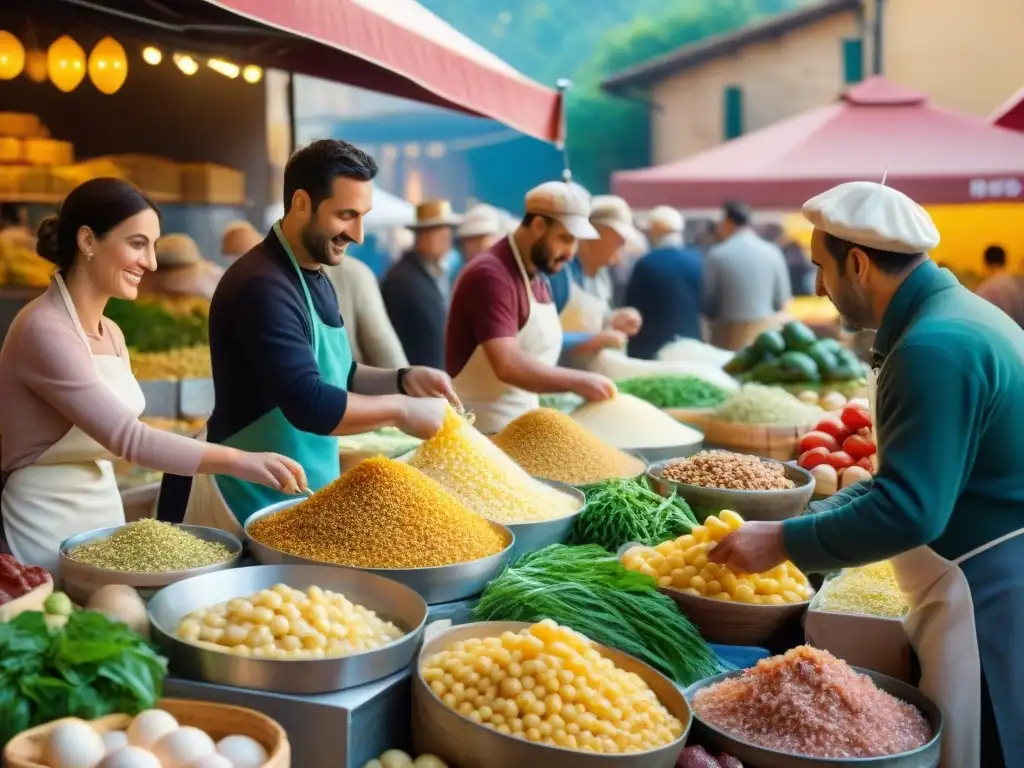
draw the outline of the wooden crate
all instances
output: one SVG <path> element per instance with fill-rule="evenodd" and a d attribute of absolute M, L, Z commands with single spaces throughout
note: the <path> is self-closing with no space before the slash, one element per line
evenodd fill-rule
<path fill-rule="evenodd" d="M 9 198 L 15 197 L 21 192 L 22 182 L 22 178 L 25 173 L 24 167 L 18 166 L 0 166 L 0 195 Z"/>
<path fill-rule="evenodd" d="M 131 182 L 150 195 L 162 201 L 180 201 L 182 194 L 182 166 L 176 162 L 158 156 L 125 154 L 106 156 L 95 159 L 112 165 L 118 169 L 116 175 Z"/>
<path fill-rule="evenodd" d="M 29 197 L 48 196 L 52 194 L 53 184 L 53 168 L 46 166 L 23 166 L 19 181 L 19 193 Z"/>
<path fill-rule="evenodd" d="M 246 204 L 246 178 L 244 172 L 229 167 L 206 163 L 182 164 L 182 189 L 183 203 L 242 205 Z"/>
<path fill-rule="evenodd" d="M 22 139 L 9 137 L 0 137 L 0 163 L 21 163 L 24 159 L 24 142 Z"/>
<path fill-rule="evenodd" d="M 0 136 L 19 138 L 34 138 L 46 136 L 46 130 L 38 116 L 26 113 L 6 112 L 0 112 Z"/>
<path fill-rule="evenodd" d="M 51 166 L 67 165 L 74 162 L 74 145 L 70 142 L 51 139 L 35 138 L 24 140 L 23 152 L 25 162 L 32 165 Z"/>

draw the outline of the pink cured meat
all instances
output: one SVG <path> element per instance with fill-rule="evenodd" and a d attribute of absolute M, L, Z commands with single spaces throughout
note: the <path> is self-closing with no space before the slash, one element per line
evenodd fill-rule
<path fill-rule="evenodd" d="M 723 680 L 698 692 L 693 701 L 694 712 L 705 722 L 749 743 L 773 750 L 811 757 L 848 758 L 876 757 L 903 753 L 921 747 L 933 737 L 931 726 L 917 708 L 882 691 L 868 678 L 827 652 L 807 646 L 799 646 L 782 655 L 762 660 L 739 676 Z"/>

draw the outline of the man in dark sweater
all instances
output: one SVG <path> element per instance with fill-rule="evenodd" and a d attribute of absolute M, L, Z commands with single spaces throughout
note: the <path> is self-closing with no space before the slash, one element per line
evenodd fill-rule
<path fill-rule="evenodd" d="M 903 623 L 923 669 L 919 688 L 937 702 L 945 716 L 943 763 L 960 768 L 1024 766 L 1021 691 L 1024 679 L 1024 476 L 1019 465 L 1024 446 L 1024 332 L 1007 315 L 960 285 L 952 274 L 934 264 L 926 253 L 940 242 L 928 212 L 901 193 L 882 185 L 859 182 L 842 185 L 807 202 L 803 214 L 813 223 L 812 260 L 818 268 L 817 294 L 829 296 L 849 326 L 877 329 L 871 385 L 879 459 L 878 474 L 810 507 L 809 514 L 783 522 L 748 522 L 710 551 L 709 559 L 748 573 L 764 572 L 789 559 L 804 571 L 827 571 L 890 559 L 911 608 Z"/>
<path fill-rule="evenodd" d="M 338 477 L 340 468 L 337 437 L 392 426 L 427 439 L 438 431 L 445 415 L 445 397 L 457 402 L 449 376 L 430 368 L 380 369 L 354 363 L 333 285 L 321 267 L 340 264 L 348 245 L 363 240 L 363 218 L 372 206 L 372 181 L 378 168 L 372 158 L 345 141 L 319 140 L 293 154 L 284 172 L 285 215 L 262 242 L 235 262 L 220 281 L 210 307 L 210 343 L 216 404 L 207 426 L 207 440 L 247 450 L 271 451 L 290 456 L 305 467 L 311 490 L 317 491 Z M 232 518 L 240 524 L 254 512 L 284 497 L 223 477 L 200 476 L 193 482 L 186 521 L 231 530 Z M 162 489 L 160 518 L 181 519 L 189 479 L 166 478 Z"/>
<path fill-rule="evenodd" d="M 703 257 L 696 251 L 685 247 L 683 239 L 684 219 L 678 211 L 666 206 L 659 206 L 651 211 L 649 218 L 649 236 L 653 249 L 635 264 L 625 292 L 625 304 L 636 309 L 644 320 L 638 332 L 628 342 L 628 355 L 640 359 L 655 359 L 659 350 L 676 338 L 700 339 L 701 284 L 703 269 Z"/>

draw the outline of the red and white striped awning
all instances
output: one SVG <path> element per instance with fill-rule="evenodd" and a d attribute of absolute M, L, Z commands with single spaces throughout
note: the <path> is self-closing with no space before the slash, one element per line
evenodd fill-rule
<path fill-rule="evenodd" d="M 528 135 L 553 143 L 562 139 L 561 94 L 526 77 L 412 0 L 205 0 L 210 4 L 257 24 L 293 35 L 276 65 L 296 72 L 491 118 Z"/>

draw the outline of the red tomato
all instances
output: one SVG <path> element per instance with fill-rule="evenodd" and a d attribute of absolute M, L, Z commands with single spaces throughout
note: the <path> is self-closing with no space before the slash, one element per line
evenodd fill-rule
<path fill-rule="evenodd" d="M 834 415 L 827 415 L 820 420 L 815 428 L 814 432 L 823 432 L 832 436 L 837 442 L 837 444 L 842 442 L 851 432 L 839 417 Z"/>
<path fill-rule="evenodd" d="M 798 460 L 798 465 L 804 469 L 809 470 L 825 462 L 830 453 L 829 449 L 824 447 L 819 446 L 806 451 L 801 454 Z"/>
<path fill-rule="evenodd" d="M 839 446 L 838 441 L 835 437 L 827 432 L 811 431 L 802 437 L 799 444 L 799 449 L 800 453 L 804 453 L 812 449 L 820 447 L 826 448 L 829 452 L 838 450 Z"/>
<path fill-rule="evenodd" d="M 857 459 L 869 457 L 876 452 L 876 447 L 873 441 L 859 434 L 855 434 L 847 438 L 842 445 L 842 450 Z"/>
<path fill-rule="evenodd" d="M 838 470 L 844 469 L 855 464 L 855 459 L 848 453 L 844 451 L 836 451 L 831 453 L 825 458 L 825 462 Z"/>
<path fill-rule="evenodd" d="M 855 465 L 863 468 L 874 474 L 876 470 L 873 459 L 871 456 L 860 458 Z"/>
<path fill-rule="evenodd" d="M 842 411 L 840 417 L 842 422 L 851 432 L 855 432 L 860 429 L 873 427 L 870 415 L 867 410 L 861 408 L 855 405 L 847 404 Z"/>

